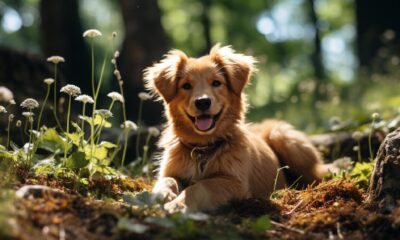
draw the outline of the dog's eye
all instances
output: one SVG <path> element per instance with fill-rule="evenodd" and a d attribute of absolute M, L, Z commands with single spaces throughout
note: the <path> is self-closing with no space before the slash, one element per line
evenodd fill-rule
<path fill-rule="evenodd" d="M 215 80 L 212 82 L 212 86 L 217 87 L 221 85 L 221 82 L 217 80 Z"/>
<path fill-rule="evenodd" d="M 182 88 L 186 90 L 192 89 L 190 88 L 192 87 L 190 83 L 186 83 L 182 85 Z"/>

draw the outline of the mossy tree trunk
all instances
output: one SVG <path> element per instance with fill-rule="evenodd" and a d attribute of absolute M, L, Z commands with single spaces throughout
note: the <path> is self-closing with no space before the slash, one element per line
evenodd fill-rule
<path fill-rule="evenodd" d="M 369 190 L 369 196 L 368 198 L 370 202 L 375 201 L 379 201 L 379 206 L 382 211 L 391 211 L 396 205 L 398 200 L 400 200 L 400 129 L 399 129 L 387 135 L 379 150 L 376 158 L 376 162 L 374 170 L 371 178 Z"/>

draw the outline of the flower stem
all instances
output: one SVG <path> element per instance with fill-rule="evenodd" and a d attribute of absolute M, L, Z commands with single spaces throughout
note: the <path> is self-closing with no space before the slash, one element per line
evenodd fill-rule
<path fill-rule="evenodd" d="M 32 139 L 33 125 L 33 117 L 31 116 L 32 114 L 32 110 L 30 109 L 30 116 L 28 118 L 29 124 L 30 122 L 30 127 L 29 140 L 27 154 L 27 160 L 28 166 L 30 169 L 31 163 L 31 150 L 30 152 Z"/>
<path fill-rule="evenodd" d="M 82 138 L 81 143 L 83 148 L 84 135 L 85 135 L 84 127 L 86 125 L 84 124 L 85 122 L 84 118 L 85 118 L 86 107 L 86 103 L 84 101 L 83 105 L 82 114 L 82 118 L 84 119 L 80 120 L 83 122 L 81 122 Z"/>
<path fill-rule="evenodd" d="M 7 151 L 9 149 L 10 137 L 10 130 L 11 124 L 11 120 L 9 117 L 8 121 L 7 132 L 7 142 L 6 147 Z"/>
<path fill-rule="evenodd" d="M 371 124 L 371 127 L 368 138 L 369 151 L 370 157 L 370 161 L 374 160 L 373 159 L 372 141 L 372 134 L 374 130 L 375 119 L 373 117 L 373 120 Z"/>
<path fill-rule="evenodd" d="M 40 127 L 42 114 L 46 105 L 48 98 L 50 94 L 50 85 L 48 85 L 47 90 L 47 92 L 42 106 L 39 114 L 37 126 L 37 131 L 39 131 Z"/>
<path fill-rule="evenodd" d="M 143 104 L 143 100 L 140 100 L 139 109 L 138 118 L 138 122 L 137 120 L 138 126 L 139 128 L 137 132 L 136 143 L 136 156 L 138 159 L 140 155 L 139 150 L 140 133 L 141 123 L 141 119 Z"/>
<path fill-rule="evenodd" d="M 73 96 L 69 95 L 68 106 L 67 116 L 66 131 L 66 146 L 64 152 L 64 160 L 66 160 L 67 152 L 69 141 L 69 127 L 70 115 L 71 101 L 72 97 Z"/>
<path fill-rule="evenodd" d="M 94 43 L 92 39 L 91 42 L 91 75 L 92 89 L 92 93 L 94 101 L 93 105 L 92 114 L 91 134 L 90 139 L 90 145 L 91 148 L 90 153 L 90 161 L 91 161 L 93 157 L 94 145 L 95 144 L 94 137 L 94 126 L 95 112 L 97 104 L 97 97 L 95 89 L 94 74 L 94 64 L 95 66 L 94 57 Z"/>
<path fill-rule="evenodd" d="M 361 162 L 362 160 L 361 151 L 361 147 L 360 140 L 357 140 L 358 146 L 358 154 L 357 152 L 358 157 L 358 161 Z"/>
<path fill-rule="evenodd" d="M 124 133 L 124 146 L 122 158 L 121 163 L 121 170 L 124 165 L 126 154 L 127 145 L 128 137 L 128 132 L 125 128 Z"/>
<path fill-rule="evenodd" d="M 64 131 L 63 127 L 61 125 L 57 115 L 57 64 L 54 64 L 54 83 L 53 88 L 54 92 L 53 107 L 53 114 L 55 119 L 58 126 L 61 130 L 62 131 Z"/>

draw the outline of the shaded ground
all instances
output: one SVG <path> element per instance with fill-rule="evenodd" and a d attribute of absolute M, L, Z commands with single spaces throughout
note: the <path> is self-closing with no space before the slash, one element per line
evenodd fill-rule
<path fill-rule="evenodd" d="M 14 194 L 2 195 L 0 219 L 2 225 L 0 234 L 11 239 L 178 239 L 186 238 L 195 239 L 260 239 L 265 238 L 292 239 L 398 239 L 400 232 L 400 207 L 390 212 L 382 212 L 373 204 L 367 204 L 365 191 L 349 179 L 330 180 L 304 190 L 287 189 L 276 192 L 271 200 L 251 199 L 231 203 L 215 213 L 206 215 L 202 214 L 186 216 L 181 214 L 167 215 L 161 208 L 145 195 L 135 198 L 133 194 L 149 189 L 151 185 L 141 178 L 112 180 L 98 179 L 90 183 L 87 188 L 80 188 L 70 179 L 58 179 L 48 176 L 26 176 L 26 178 L 13 180 L 6 187 L 16 190 L 26 184 L 37 184 L 51 186 L 50 190 L 40 195 L 27 195 L 23 197 L 15 197 Z"/>

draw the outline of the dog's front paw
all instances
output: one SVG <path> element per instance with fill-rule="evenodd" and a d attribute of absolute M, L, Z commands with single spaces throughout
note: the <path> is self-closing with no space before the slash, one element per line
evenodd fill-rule
<path fill-rule="evenodd" d="M 154 192 L 152 192 L 159 195 L 161 200 L 164 202 L 170 202 L 174 200 L 175 198 L 176 200 L 177 194 L 172 191 L 172 190 L 168 188 L 164 188 L 164 189 Z"/>
<path fill-rule="evenodd" d="M 179 201 L 173 201 L 166 203 L 164 206 L 164 208 L 167 212 L 172 213 L 180 212 L 184 213 L 188 212 L 188 208 L 183 202 Z"/>

